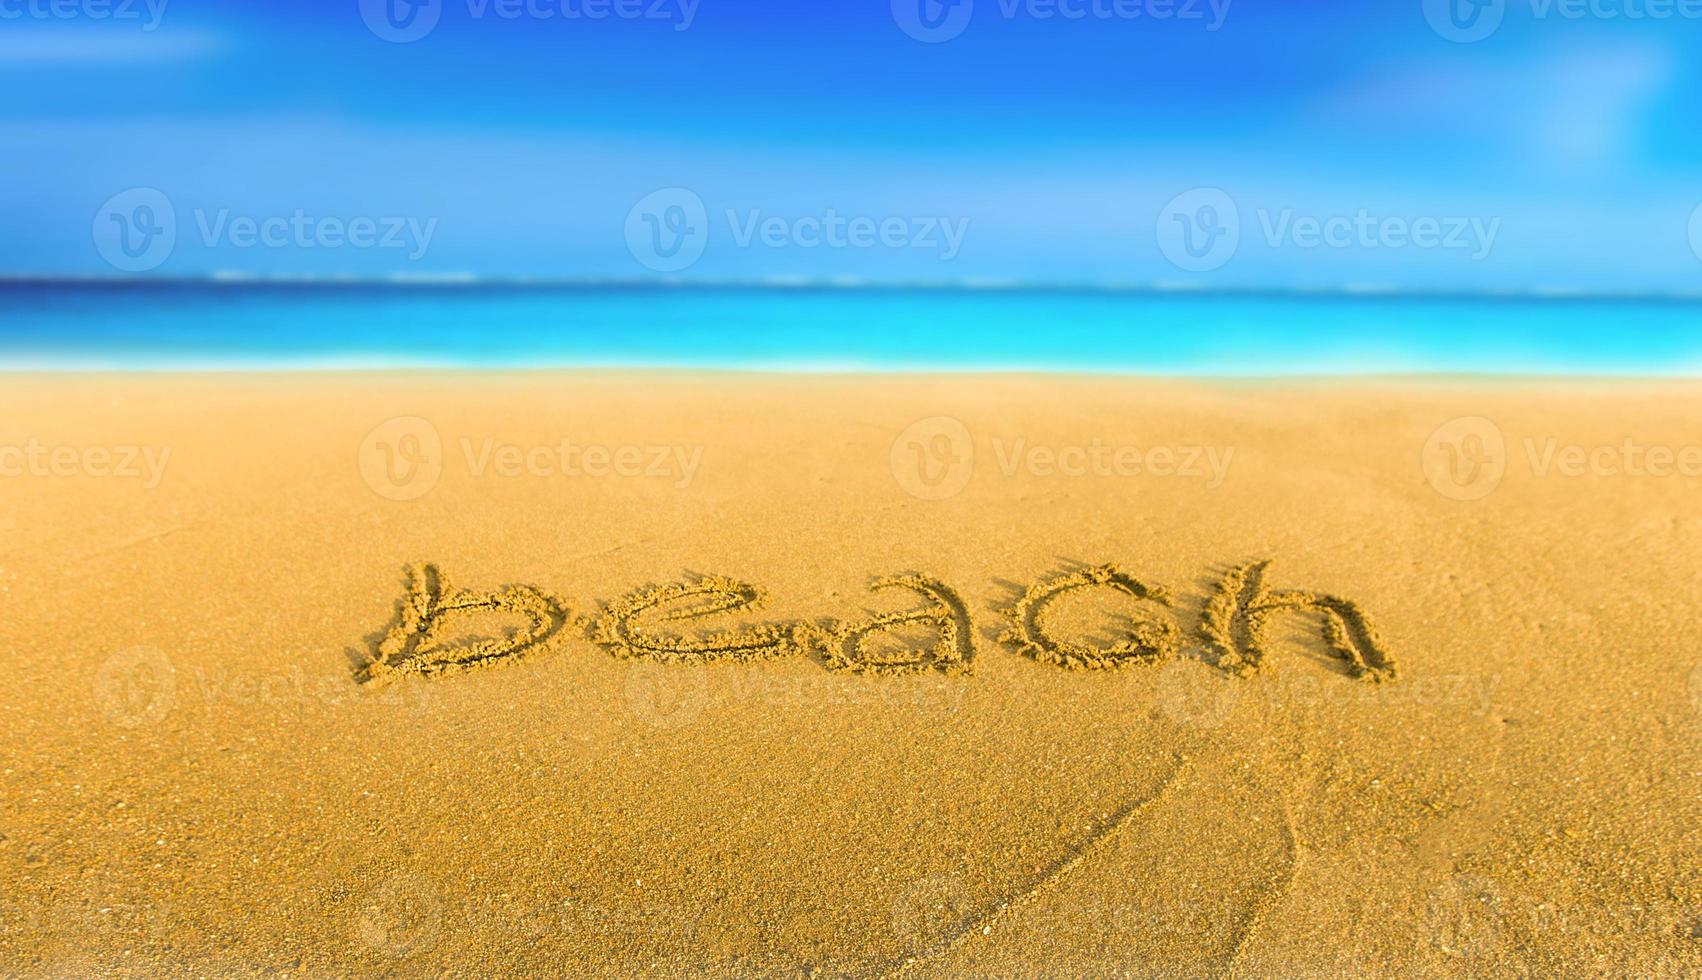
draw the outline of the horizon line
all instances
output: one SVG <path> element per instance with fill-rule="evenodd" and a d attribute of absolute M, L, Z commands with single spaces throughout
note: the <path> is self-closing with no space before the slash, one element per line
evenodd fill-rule
<path fill-rule="evenodd" d="M 1189 369 L 1132 365 L 1121 367 L 1081 363 L 1017 364 L 994 362 L 947 364 L 922 361 L 879 363 L 851 359 L 695 360 L 665 361 L 617 358 L 466 361 L 454 359 L 306 355 L 295 357 L 227 357 L 136 359 L 105 357 L 0 357 L 0 375 L 47 374 L 74 375 L 113 374 L 248 375 L 252 374 L 309 375 L 387 374 L 638 373 L 883 377 L 928 376 L 1034 376 L 1266 381 L 1298 380 L 1341 381 L 1368 379 L 1541 381 L 1545 380 L 1652 381 L 1693 382 L 1702 377 L 1702 364 L 1686 370 L 1665 365 L 1614 370 L 1569 368 L 1547 363 L 1520 368 L 1475 369 L 1429 365 L 1398 367 L 1371 361 L 1351 365 L 1251 367 L 1221 363 Z"/>
<path fill-rule="evenodd" d="M 1093 293 L 1176 297 L 1386 299 L 1490 301 L 1702 303 L 1702 290 L 1593 290 L 1564 286 L 1541 286 L 1490 288 L 1442 287 L 1428 288 L 1369 283 L 1353 283 L 1330 286 L 1237 285 L 1216 287 L 1192 282 L 1032 281 L 980 278 L 949 280 L 874 280 L 848 276 L 728 278 L 489 276 L 469 274 L 361 276 L 341 274 L 290 274 L 262 275 L 228 272 L 194 276 L 151 276 L 0 273 L 0 286 L 113 288 L 221 287 L 519 289 L 674 291 L 854 292 Z"/>

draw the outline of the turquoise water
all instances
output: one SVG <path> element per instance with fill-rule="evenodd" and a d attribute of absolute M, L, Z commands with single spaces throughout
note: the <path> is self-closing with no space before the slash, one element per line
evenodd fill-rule
<path fill-rule="evenodd" d="M 631 365 L 769 369 L 1036 370 L 1218 374 L 1460 372 L 1694 375 L 1702 371 L 1702 302 L 1661 300 L 1182 293 L 1045 289 L 898 289 L 154 283 L 116 284 L 0 283 L 0 366 L 32 368 L 138 368 Z"/>

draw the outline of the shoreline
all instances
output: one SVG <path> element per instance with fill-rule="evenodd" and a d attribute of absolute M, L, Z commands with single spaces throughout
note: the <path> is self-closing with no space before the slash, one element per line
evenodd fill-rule
<path fill-rule="evenodd" d="M 1532 371 L 1528 372 L 1404 371 L 1332 371 L 1277 373 L 1118 371 L 1097 367 L 1077 370 L 991 366 L 945 369 L 933 364 L 913 367 L 831 367 L 603 362 L 525 364 L 421 363 L 278 364 L 214 363 L 198 366 L 175 362 L 153 366 L 118 366 L 106 362 L 81 366 L 52 362 L 9 362 L 0 357 L 0 377 L 23 379 L 138 378 L 182 377 L 211 379 L 268 377 L 341 379 L 368 375 L 395 378 L 577 375 L 594 379 L 657 375 L 667 378 L 780 380 L 821 378 L 877 381 L 883 379 L 1030 380 L 1134 382 L 1145 381 L 1208 385 L 1264 384 L 1339 385 L 1356 383 L 1524 385 L 1533 384 L 1635 385 L 1650 383 L 1688 384 L 1702 382 L 1702 374 Z"/>

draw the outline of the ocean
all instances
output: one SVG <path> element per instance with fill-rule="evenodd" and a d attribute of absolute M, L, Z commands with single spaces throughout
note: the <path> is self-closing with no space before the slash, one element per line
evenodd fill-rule
<path fill-rule="evenodd" d="M 1065 288 L 921 288 L 443 283 L 18 281 L 0 283 L 0 368 L 180 370 L 345 368 L 610 366 L 819 371 L 1039 371 L 1253 376 L 1382 373 L 1693 375 L 1702 369 L 1702 301 L 1680 298 L 1300 293 L 1221 293 Z"/>

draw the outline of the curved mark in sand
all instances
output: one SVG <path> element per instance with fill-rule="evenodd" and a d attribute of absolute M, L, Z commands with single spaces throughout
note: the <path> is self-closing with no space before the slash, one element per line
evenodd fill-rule
<path fill-rule="evenodd" d="M 1283 803 L 1284 837 L 1288 860 L 1286 868 L 1257 899 L 1250 911 L 1240 937 L 1236 940 L 1220 976 L 1225 980 L 1232 977 L 1248 944 L 1267 916 L 1290 891 L 1297 877 L 1302 854 L 1301 845 L 1290 805 L 1285 797 Z"/>
<path fill-rule="evenodd" d="M 654 612 L 662 622 L 688 621 L 725 613 L 759 608 L 767 597 L 759 587 L 721 576 L 709 576 L 691 582 L 645 587 L 610 605 L 596 621 L 593 639 L 619 658 L 678 663 L 700 663 L 772 659 L 801 653 L 808 643 L 801 624 L 759 624 L 736 631 L 724 631 L 697 637 L 649 632 L 640 622 Z M 676 603 L 684 606 L 670 611 L 661 611 Z M 684 600 L 702 599 L 694 604 Z"/>
<path fill-rule="evenodd" d="M 1013 623 L 1000 638 L 1034 659 L 1073 669 L 1122 667 L 1134 663 L 1157 663 L 1173 655 L 1179 646 L 1179 630 L 1170 618 L 1154 621 L 1133 619 L 1128 638 L 1105 649 L 1059 639 L 1050 632 L 1046 622 L 1048 606 L 1067 593 L 1107 586 L 1139 599 L 1170 606 L 1169 596 L 1163 586 L 1149 586 L 1109 563 L 1059 575 L 1032 586 L 1005 614 Z"/>
<path fill-rule="evenodd" d="M 899 977 L 924 964 L 963 946 L 979 936 L 988 935 L 997 924 L 1012 912 L 1031 903 L 1056 887 L 1090 855 L 1104 848 L 1108 842 L 1150 807 L 1164 797 L 1181 776 L 1189 761 L 1186 756 L 1178 756 L 1176 765 L 1153 795 L 1126 805 L 1102 831 L 1062 857 L 1043 872 L 1029 887 L 969 922 L 961 931 L 905 958 L 901 962 L 881 973 L 885 977 Z"/>
<path fill-rule="evenodd" d="M 820 638 L 826 666 L 831 670 L 863 674 L 908 674 L 937 670 L 950 675 L 970 672 L 974 655 L 973 628 L 966 603 L 956 591 L 942 581 L 921 575 L 882 577 L 871 584 L 871 590 L 908 589 L 930 601 L 927 607 L 900 612 L 879 614 L 863 624 L 839 626 Z M 883 656 L 869 649 L 868 640 L 877 634 L 910 625 L 926 625 L 938 630 L 939 638 L 930 650 L 909 655 Z"/>
<path fill-rule="evenodd" d="M 1395 664 L 1364 612 L 1354 601 L 1303 590 L 1268 590 L 1263 580 L 1271 561 L 1261 560 L 1232 568 L 1218 584 L 1205 609 L 1202 631 L 1216 650 L 1221 667 L 1246 676 L 1257 671 L 1264 660 L 1267 620 L 1276 612 L 1287 610 L 1318 613 L 1323 617 L 1323 638 L 1335 656 L 1347 662 L 1352 676 L 1380 682 L 1395 677 Z"/>
<path fill-rule="evenodd" d="M 432 563 L 407 566 L 408 584 L 399 619 L 381 640 L 376 657 L 359 672 L 357 680 L 381 684 L 401 675 L 413 673 L 429 676 L 459 672 L 516 660 L 545 648 L 573 618 L 560 603 L 531 586 L 511 586 L 499 592 L 476 593 L 452 588 L 447 577 Z M 528 628 L 502 639 L 479 639 L 462 646 L 445 648 L 438 645 L 446 636 L 446 625 L 457 613 L 515 613 L 528 619 Z"/>

